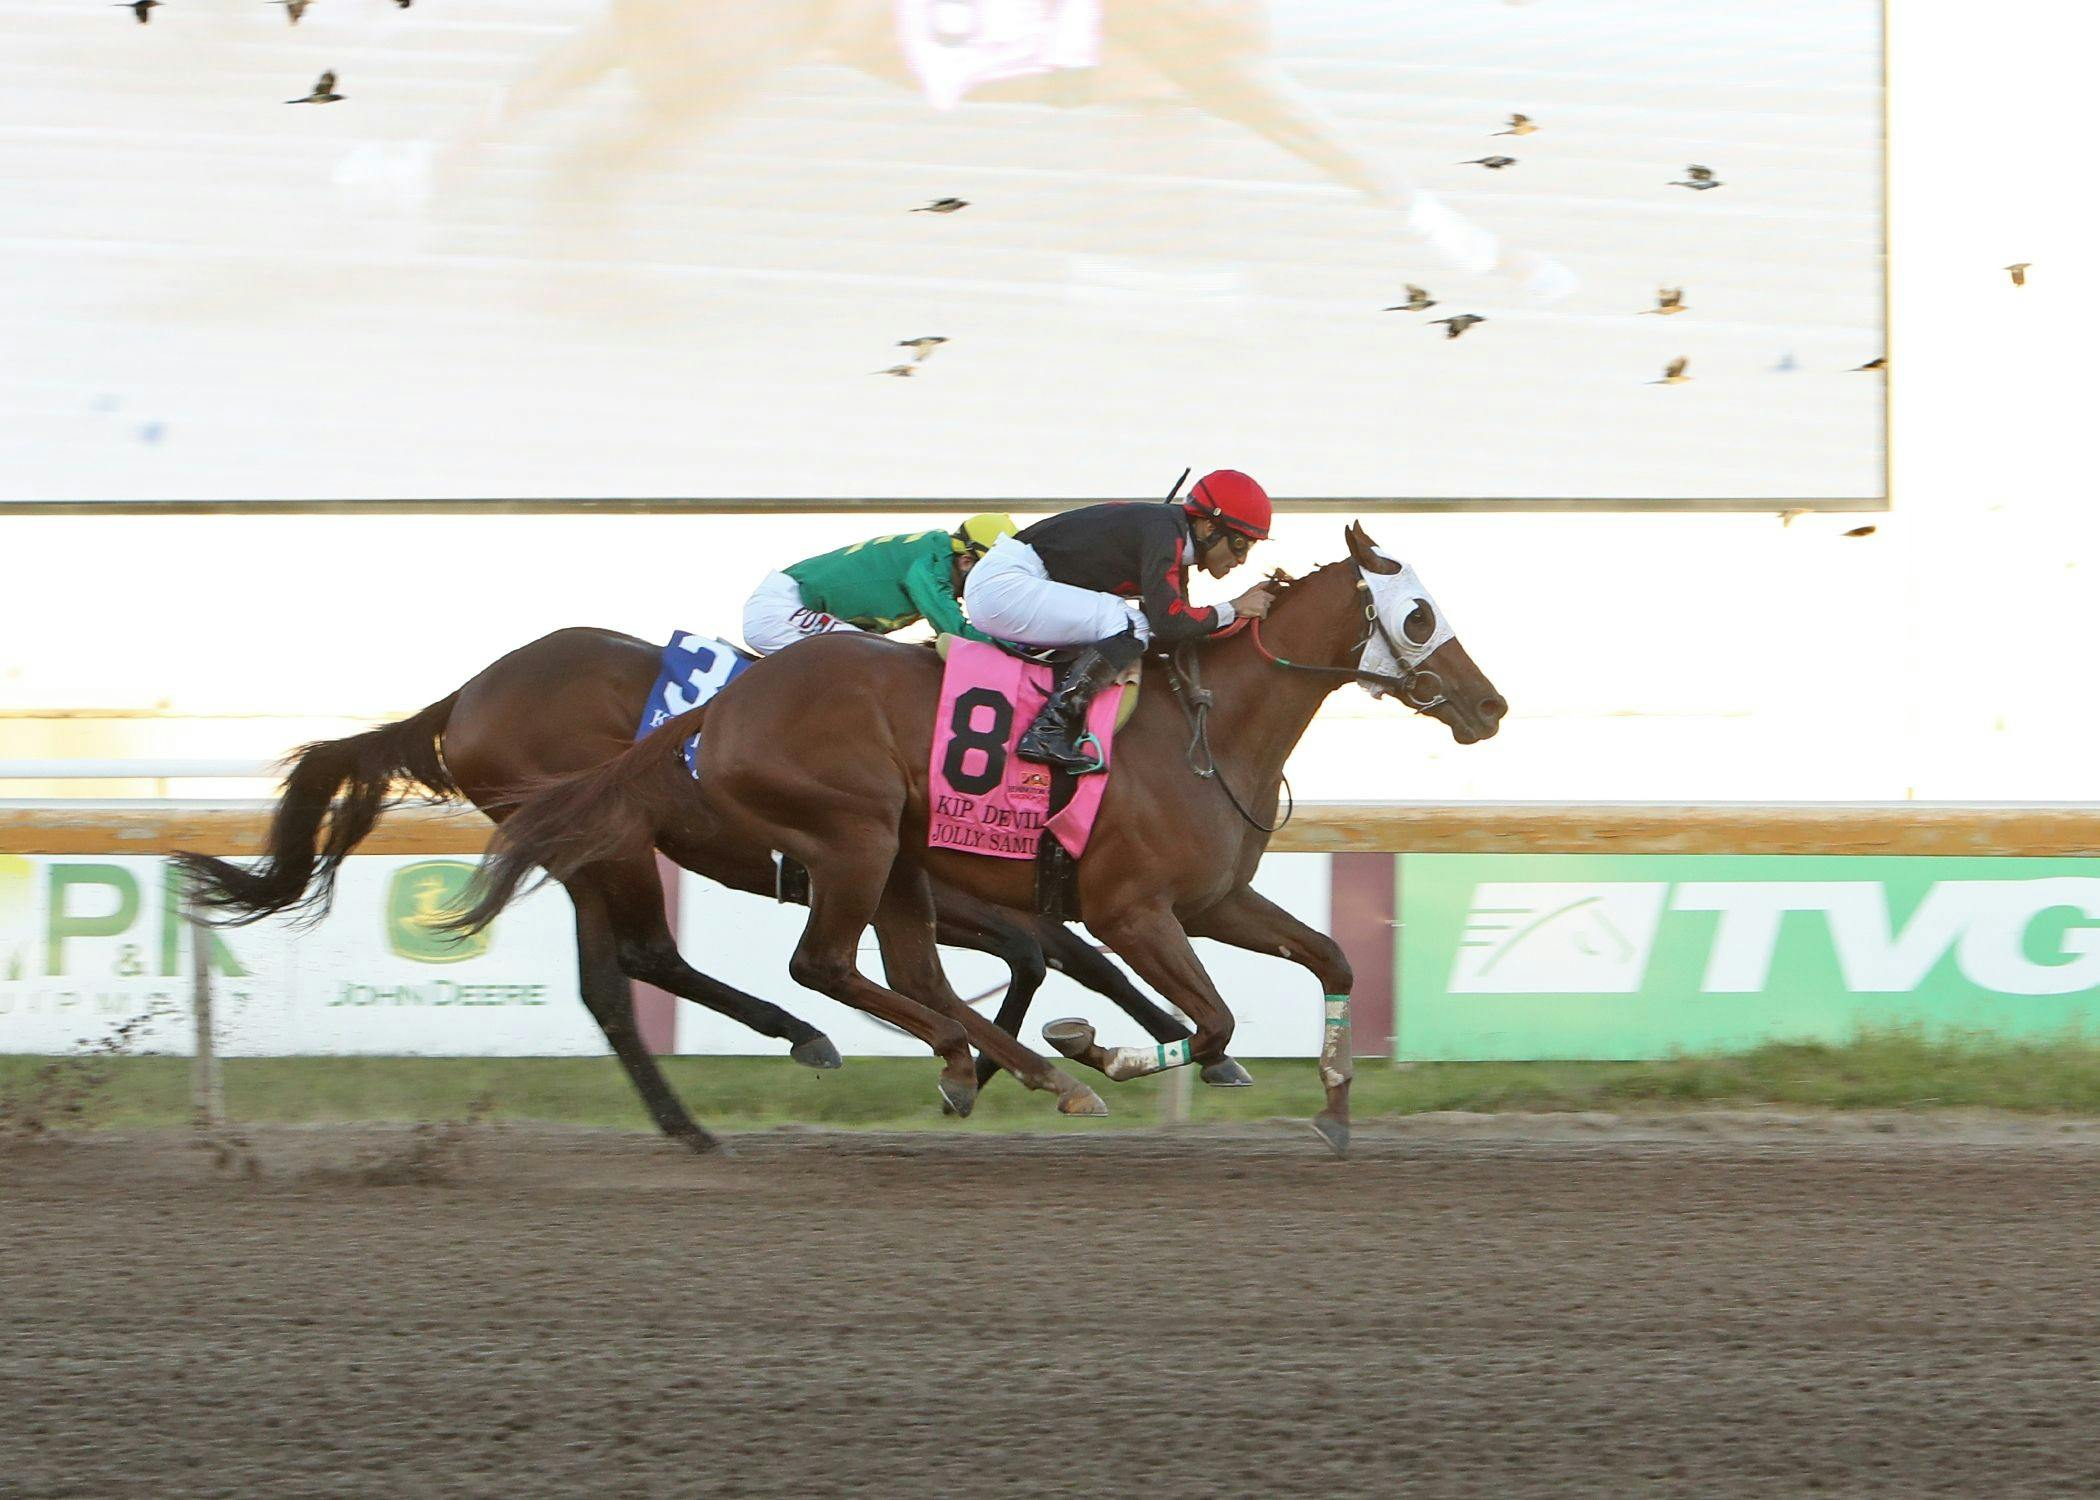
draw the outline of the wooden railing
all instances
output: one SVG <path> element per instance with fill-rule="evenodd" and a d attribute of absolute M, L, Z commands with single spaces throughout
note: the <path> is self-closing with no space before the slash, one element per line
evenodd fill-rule
<path fill-rule="evenodd" d="M 1270 843 L 1276 852 L 1552 852 L 2028 856 L 2100 854 L 2100 804 L 1803 803 L 1742 804 L 1306 802 Z M 159 854 L 181 849 L 236 856 L 261 852 L 273 809 L 268 802 L 0 801 L 0 854 Z M 371 854 L 476 853 L 484 847 L 492 825 L 471 807 L 411 805 L 388 812 L 358 851 Z"/>

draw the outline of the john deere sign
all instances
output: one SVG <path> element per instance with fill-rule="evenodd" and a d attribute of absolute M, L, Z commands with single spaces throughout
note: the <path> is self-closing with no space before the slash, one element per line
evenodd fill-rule
<path fill-rule="evenodd" d="M 476 870 L 472 864 L 453 860 L 431 860 L 408 865 L 393 872 L 386 909 L 386 926 L 389 948 L 398 956 L 424 963 L 458 963 L 486 954 L 492 940 L 492 927 L 466 937 L 447 930 L 441 925 L 465 905 L 461 899 Z"/>
<path fill-rule="evenodd" d="M 1896 1025 L 2026 1036 L 2100 1027 L 2100 860 L 1799 857 L 1402 855 L 1398 1056 L 1414 1059 L 1630 1058 L 1745 1047 L 1776 1038 L 1841 1040 L 1863 1027 Z"/>

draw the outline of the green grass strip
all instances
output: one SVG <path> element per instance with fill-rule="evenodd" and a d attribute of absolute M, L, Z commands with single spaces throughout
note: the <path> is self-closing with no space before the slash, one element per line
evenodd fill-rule
<path fill-rule="evenodd" d="M 1864 1036 L 1846 1045 L 1774 1044 L 1741 1054 L 1626 1063 L 1360 1064 L 1351 1102 L 1359 1120 L 1435 1111 L 1573 1111 L 1765 1104 L 1829 1108 L 1980 1108 L 2100 1116 L 2100 1043 L 2082 1039 L 2018 1043 L 1894 1032 Z M 643 1129 L 648 1122 L 612 1058 L 357 1058 L 230 1059 L 222 1064 L 231 1117 L 257 1123 L 416 1121 L 463 1117 L 476 1099 L 490 1100 L 490 1118 Z M 933 1088 L 939 1065 L 932 1059 L 852 1059 L 842 1071 L 819 1074 L 776 1058 L 664 1058 L 665 1072 L 688 1107 L 710 1124 L 736 1129 L 787 1123 L 894 1128 L 959 1128 L 941 1117 Z M 124 1127 L 180 1125 L 188 1118 L 188 1062 L 180 1057 L 93 1059 L 105 1080 L 88 1090 L 77 1123 Z M 1094 1129 L 1156 1125 L 1173 1079 L 1161 1074 L 1117 1086 L 1094 1080 L 1114 1113 L 1108 1121 L 1067 1121 L 1046 1096 L 1029 1094 L 1003 1076 L 987 1088 L 967 1129 Z M 1237 1091 L 1194 1086 L 1192 1118 L 1200 1123 L 1312 1115 L 1322 1099 L 1312 1060 L 1247 1060 L 1258 1086 Z M 36 1106 L 37 1076 L 50 1059 L 0 1055 L 0 1124 Z"/>

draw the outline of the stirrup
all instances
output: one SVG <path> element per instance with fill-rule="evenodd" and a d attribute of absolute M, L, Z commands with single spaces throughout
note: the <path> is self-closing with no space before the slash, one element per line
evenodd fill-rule
<path fill-rule="evenodd" d="M 1025 738 L 1016 751 L 1019 758 L 1033 764 L 1045 765 L 1075 775 L 1089 774 L 1105 767 L 1105 759 L 1093 734 L 1083 731 L 1067 743 L 1053 743 L 1029 748 Z M 1083 766 L 1072 763 L 1083 755 L 1091 755 L 1093 764 Z"/>

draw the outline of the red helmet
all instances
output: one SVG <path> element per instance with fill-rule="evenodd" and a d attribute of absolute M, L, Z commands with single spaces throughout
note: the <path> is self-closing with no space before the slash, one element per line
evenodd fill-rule
<path fill-rule="evenodd" d="M 1193 515 L 1208 516 L 1221 524 L 1250 538 L 1263 539 L 1269 537 L 1272 518 L 1272 503 L 1260 484 L 1242 472 L 1228 469 L 1211 472 L 1197 482 L 1183 506 Z"/>

